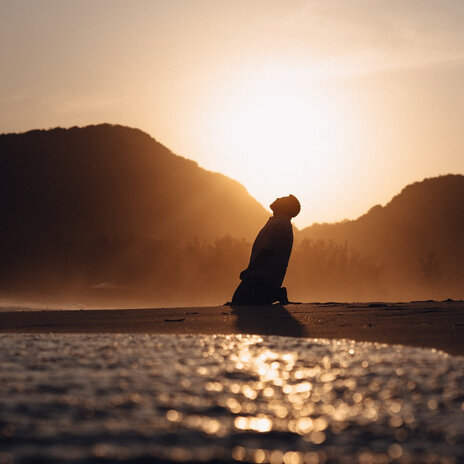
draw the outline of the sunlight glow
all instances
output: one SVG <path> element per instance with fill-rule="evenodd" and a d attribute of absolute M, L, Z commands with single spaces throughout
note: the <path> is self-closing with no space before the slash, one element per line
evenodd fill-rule
<path fill-rule="evenodd" d="M 220 106 L 213 106 L 211 119 L 215 121 L 213 133 L 213 144 L 216 148 L 217 168 L 246 185 L 250 193 L 267 206 L 275 197 L 291 193 L 316 199 L 319 192 L 326 190 L 328 184 L 341 181 L 346 174 L 346 145 L 349 140 L 353 116 L 349 117 L 349 109 L 341 103 L 338 95 L 331 94 L 318 79 L 311 82 L 302 80 L 290 72 L 277 67 L 261 72 L 243 75 L 227 92 L 228 96 L 220 95 Z"/>
<path fill-rule="evenodd" d="M 464 106 L 462 99 L 464 11 L 459 0 L 436 2 L 402 1 L 351 2 L 277 1 L 236 2 L 223 0 L 129 2 L 121 0 L 68 2 L 0 1 L 2 72 L 0 79 L 1 122 L 2 132 L 108 123 L 142 129 L 179 156 L 191 159 L 207 170 L 219 172 L 238 181 L 265 207 L 277 197 L 293 192 L 301 200 L 302 210 L 294 222 L 300 228 L 316 222 L 330 222 L 359 217 L 376 204 L 386 204 L 408 184 L 438 175 L 463 172 Z"/>

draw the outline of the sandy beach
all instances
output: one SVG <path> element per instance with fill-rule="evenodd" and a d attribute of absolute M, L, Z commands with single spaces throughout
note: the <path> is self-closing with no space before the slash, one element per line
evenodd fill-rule
<path fill-rule="evenodd" d="M 464 458 L 463 396 L 464 364 L 464 355 L 464 302 L 429 302 L 350 304 L 333 303 L 259 307 L 207 307 L 140 309 L 24 310 L 1 308 L 0 322 L 0 360 L 4 374 L 0 386 L 0 461 L 26 464 L 31 462 L 108 464 L 113 462 L 150 463 L 269 463 L 273 464 L 445 463 L 459 464 Z"/>
<path fill-rule="evenodd" d="M 21 333 L 142 333 L 175 334 L 251 334 L 314 338 L 344 339 L 434 348 L 456 355 L 464 355 L 464 301 L 425 301 L 402 303 L 326 303 L 298 304 L 284 306 L 240 307 L 219 306 L 207 307 L 77 310 L 44 310 L 36 311 L 3 309 L 0 313 L 0 332 Z"/>

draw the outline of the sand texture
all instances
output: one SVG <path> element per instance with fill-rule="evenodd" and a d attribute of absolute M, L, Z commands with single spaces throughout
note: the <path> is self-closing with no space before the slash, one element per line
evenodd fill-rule
<path fill-rule="evenodd" d="M 4 307 L 0 315 L 0 332 L 31 333 L 147 333 L 172 334 L 249 334 L 320 338 L 345 339 L 436 348 L 455 355 L 464 355 L 464 301 L 450 301 L 442 302 L 428 301 L 403 303 L 318 303 L 281 306 L 247 307 L 216 306 L 212 307 L 76 310 L 14 311 Z"/>

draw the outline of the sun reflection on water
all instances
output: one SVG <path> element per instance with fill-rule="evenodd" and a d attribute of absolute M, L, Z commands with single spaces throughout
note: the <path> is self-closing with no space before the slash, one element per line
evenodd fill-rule
<path fill-rule="evenodd" d="M 136 463 L 138 457 L 154 456 L 175 462 L 234 460 L 238 462 L 300 464 L 334 462 L 354 463 L 425 462 L 457 463 L 464 460 L 464 359 L 426 350 L 353 342 L 253 336 L 123 336 L 51 336 L 46 340 L 38 336 L 0 338 L 0 357 L 6 372 L 0 384 L 0 434 L 4 444 L 22 434 L 39 442 L 45 436 L 58 441 L 67 436 L 80 437 L 82 448 L 74 447 L 74 460 L 111 460 L 126 456 Z M 44 383 L 44 371 L 31 369 L 32 361 L 22 353 L 29 351 L 43 363 L 50 385 Z M 47 361 L 66 345 L 70 357 L 61 357 L 50 370 Z M 8 452 L 21 458 L 28 448 L 15 448 L 16 438 Z M 56 421 L 43 420 L 44 407 L 53 412 Z M 22 405 L 25 397 L 29 403 L 27 409 Z M 2 418 L 1 410 L 9 412 Z"/>

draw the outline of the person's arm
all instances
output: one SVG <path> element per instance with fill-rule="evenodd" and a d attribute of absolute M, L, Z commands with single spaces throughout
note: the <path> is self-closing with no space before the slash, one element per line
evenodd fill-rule
<path fill-rule="evenodd" d="M 262 249 L 258 254 L 254 260 L 249 264 L 248 268 L 241 272 L 240 277 L 241 281 L 242 280 L 247 277 L 249 272 L 261 266 L 267 262 L 272 256 L 275 252 L 269 249 Z"/>

